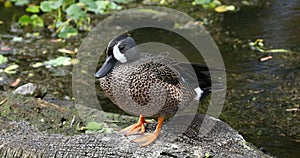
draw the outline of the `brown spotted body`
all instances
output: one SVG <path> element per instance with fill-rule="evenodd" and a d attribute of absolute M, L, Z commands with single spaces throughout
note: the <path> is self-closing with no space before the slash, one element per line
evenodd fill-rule
<path fill-rule="evenodd" d="M 164 116 L 171 116 L 175 114 L 179 106 L 187 104 L 194 98 L 195 92 L 184 87 L 180 80 L 176 70 L 172 70 L 171 65 L 168 64 L 167 60 L 158 59 L 154 56 L 144 53 L 140 60 L 134 62 L 116 65 L 105 77 L 99 79 L 100 81 L 100 85 L 107 95 L 114 103 L 127 112 L 137 115 L 151 116 L 155 117 Z"/>

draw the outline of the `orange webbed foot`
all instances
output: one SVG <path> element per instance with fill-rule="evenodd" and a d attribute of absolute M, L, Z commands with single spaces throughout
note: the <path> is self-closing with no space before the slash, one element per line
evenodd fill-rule
<path fill-rule="evenodd" d="M 155 141 L 158 137 L 159 133 L 145 133 L 144 135 L 139 138 L 134 139 L 134 140 L 132 141 L 137 143 L 142 147 L 149 145 Z"/>
<path fill-rule="evenodd" d="M 143 147 L 151 144 L 152 143 L 158 138 L 161 128 L 164 118 L 165 117 L 162 117 L 158 118 L 158 124 L 155 131 L 152 133 L 146 133 L 142 136 L 133 140 L 133 142 L 139 143 L 140 146 Z"/>
<path fill-rule="evenodd" d="M 144 123 L 148 123 L 142 115 L 140 115 L 138 123 L 134 124 L 123 129 L 118 132 L 126 135 L 124 136 L 127 136 L 135 134 L 143 134 L 145 132 L 145 128 Z"/>

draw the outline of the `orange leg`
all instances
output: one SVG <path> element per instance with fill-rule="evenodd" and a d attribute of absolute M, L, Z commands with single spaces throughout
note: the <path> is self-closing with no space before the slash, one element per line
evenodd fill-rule
<path fill-rule="evenodd" d="M 141 138 L 138 138 L 132 141 L 139 143 L 140 145 L 140 146 L 144 147 L 142 146 L 146 146 L 150 144 L 156 140 L 159 134 L 163 123 L 164 117 L 159 117 L 158 119 L 158 123 L 156 128 L 154 132 L 155 133 L 145 133 L 145 135 L 140 137 Z"/>
<path fill-rule="evenodd" d="M 138 123 L 134 124 L 123 129 L 118 132 L 126 135 L 124 136 L 126 136 L 130 135 L 135 134 L 139 131 L 139 133 L 143 133 L 145 132 L 145 128 L 144 123 L 148 123 L 142 115 L 140 115 Z"/>

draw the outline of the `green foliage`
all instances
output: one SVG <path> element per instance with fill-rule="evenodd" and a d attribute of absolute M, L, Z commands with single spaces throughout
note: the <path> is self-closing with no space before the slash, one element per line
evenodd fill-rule
<path fill-rule="evenodd" d="M 0 64 L 6 63 L 8 61 L 7 57 L 3 56 L 4 55 L 0 54 Z"/>
<path fill-rule="evenodd" d="M 85 131 L 85 133 L 91 133 L 95 132 L 104 133 L 112 133 L 113 131 L 113 129 L 105 126 L 105 125 L 100 123 L 94 122 L 87 122 L 89 123 L 85 126 L 87 127 L 84 127 L 80 128 L 81 131 Z"/>
<path fill-rule="evenodd" d="M 57 1 L 45 1 L 41 2 L 40 6 L 42 11 L 45 12 L 49 12 L 53 10 L 55 10 L 61 7 L 63 3 L 63 1 L 61 0 Z"/>
<path fill-rule="evenodd" d="M 60 56 L 55 59 L 52 59 L 48 61 L 46 61 L 42 64 L 55 67 L 62 66 L 70 65 L 71 64 L 70 60 L 72 60 L 68 57 Z"/>
<path fill-rule="evenodd" d="M 123 3 L 129 2 L 129 0 L 115 0 L 118 2 L 116 3 L 113 1 L 107 0 L 80 0 L 79 2 L 74 0 L 49 0 L 43 1 L 36 5 L 30 4 L 28 0 L 10 0 L 16 4 L 28 5 L 26 11 L 33 15 L 24 15 L 19 18 L 18 23 L 23 27 L 31 25 L 33 28 L 42 27 L 44 26 L 44 20 L 39 16 L 46 13 L 48 17 L 51 16 L 54 20 L 49 24 L 47 23 L 49 29 L 54 29 L 57 34 L 59 38 L 68 38 L 72 36 L 76 36 L 79 30 L 90 31 L 90 20 L 89 13 L 98 14 L 106 14 L 112 12 L 110 11 L 119 10 L 123 8 L 117 3 L 122 4 Z"/>
<path fill-rule="evenodd" d="M 81 9 L 77 4 L 73 4 L 69 6 L 66 10 L 67 15 L 74 19 L 74 20 L 78 20 L 82 18 L 86 18 L 87 17 L 86 12 L 85 12 L 82 10 Z"/>
<path fill-rule="evenodd" d="M 44 22 L 43 22 L 42 18 L 41 18 L 36 14 L 34 14 L 30 17 L 32 21 L 31 23 L 33 26 L 34 27 L 43 27 L 44 26 Z"/>
<path fill-rule="evenodd" d="M 195 0 L 191 3 L 194 5 L 201 5 L 203 8 L 208 9 L 212 9 L 218 6 L 218 5 L 222 5 L 221 4 L 219 1 L 215 0 Z"/>
<path fill-rule="evenodd" d="M 26 15 L 24 15 L 19 18 L 18 22 L 21 26 L 25 26 L 32 25 L 34 28 L 39 27 L 43 27 L 44 25 L 43 19 L 38 16 L 37 14 L 34 14 L 30 16 Z"/>
<path fill-rule="evenodd" d="M 86 130 L 92 130 L 90 131 L 94 130 L 97 131 L 95 130 L 99 130 L 103 128 L 103 125 L 96 122 L 89 122 L 86 127 Z"/>
<path fill-rule="evenodd" d="M 11 65 L 5 68 L 4 71 L 5 73 L 10 74 L 15 74 L 16 73 L 16 69 L 20 68 L 19 67 L 18 65 L 14 64 L 15 65 Z"/>
<path fill-rule="evenodd" d="M 29 4 L 29 0 L 9 0 L 12 2 L 16 5 L 19 6 L 23 6 Z"/>
<path fill-rule="evenodd" d="M 65 28 L 64 26 L 60 32 L 59 31 L 58 37 L 61 38 L 68 38 L 72 36 L 76 36 L 78 33 L 77 29 L 73 27 L 69 26 L 65 26 Z"/>
<path fill-rule="evenodd" d="M 22 25 L 22 26 L 26 26 L 30 24 L 32 20 L 31 20 L 30 16 L 26 15 L 24 15 L 20 17 L 18 21 L 18 23 Z"/>
<path fill-rule="evenodd" d="M 26 8 L 27 13 L 28 12 L 33 13 L 39 13 L 40 11 L 40 7 L 38 6 L 32 5 Z"/>

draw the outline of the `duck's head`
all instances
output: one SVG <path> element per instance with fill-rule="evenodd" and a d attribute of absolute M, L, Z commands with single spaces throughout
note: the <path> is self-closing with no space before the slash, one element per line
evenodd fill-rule
<path fill-rule="evenodd" d="M 118 61 L 122 64 L 134 61 L 138 59 L 140 55 L 139 50 L 133 38 L 126 34 L 123 34 L 111 40 L 108 45 L 106 49 L 106 59 L 103 65 L 95 74 L 95 76 L 97 79 L 105 76 L 113 69 L 115 65 Z"/>

